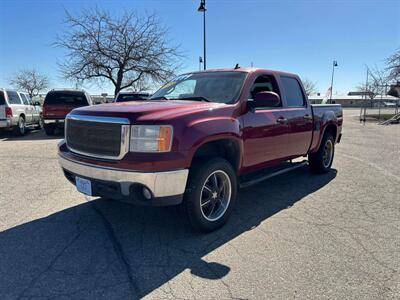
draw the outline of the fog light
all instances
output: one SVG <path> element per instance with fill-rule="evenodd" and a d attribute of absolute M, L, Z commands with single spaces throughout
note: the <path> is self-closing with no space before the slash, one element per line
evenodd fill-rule
<path fill-rule="evenodd" d="M 145 199 L 150 200 L 152 197 L 151 192 L 149 191 L 150 190 L 144 187 L 142 191 L 143 195 L 145 198 Z"/>

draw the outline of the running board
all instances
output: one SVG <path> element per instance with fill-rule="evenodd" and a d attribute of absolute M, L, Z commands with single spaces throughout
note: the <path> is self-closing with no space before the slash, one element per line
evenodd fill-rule
<path fill-rule="evenodd" d="M 290 165 L 289 166 L 282 169 L 280 169 L 271 173 L 264 174 L 256 177 L 256 178 L 244 181 L 239 183 L 239 188 L 245 188 L 254 185 L 263 181 L 270 178 L 289 172 L 296 169 L 304 166 L 308 164 L 308 162 L 309 161 L 305 160 L 297 163 L 290 163 Z"/>

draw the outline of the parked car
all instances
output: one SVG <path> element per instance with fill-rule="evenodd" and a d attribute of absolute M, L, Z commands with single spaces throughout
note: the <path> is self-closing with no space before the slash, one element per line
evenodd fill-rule
<path fill-rule="evenodd" d="M 33 101 L 29 94 L 28 93 L 20 92 L 19 93 L 19 94 L 24 104 L 27 103 L 28 103 L 33 106 L 33 116 L 34 122 L 36 125 L 36 126 L 38 129 L 43 128 L 42 108 L 41 107 L 40 102 L 36 101 Z"/>
<path fill-rule="evenodd" d="M 228 220 L 236 201 L 238 187 L 246 187 L 308 163 L 311 170 L 317 173 L 328 172 L 331 168 L 336 143 L 340 142 L 343 118 L 341 105 L 311 105 L 298 75 L 261 69 L 242 69 L 212 70 L 181 75 L 159 89 L 149 100 L 125 105 L 118 103 L 75 109 L 67 116 L 66 139 L 59 144 L 59 161 L 66 177 L 84 194 L 109 198 L 138 204 L 157 205 L 182 205 L 193 227 L 203 231 L 212 231 L 223 225 Z M 292 159 L 308 156 L 308 161 L 292 163 Z"/>
<path fill-rule="evenodd" d="M 50 136 L 54 135 L 56 128 L 63 128 L 66 115 L 75 108 L 86 106 L 93 105 L 93 102 L 90 96 L 87 92 L 83 90 L 63 89 L 53 89 L 47 93 L 44 101 L 43 108 L 43 120 L 45 133 Z"/>
<path fill-rule="evenodd" d="M 41 124 L 40 114 L 35 106 L 32 102 L 28 94 L 12 90 L 4 89 L 0 89 L 0 129 L 11 129 L 18 135 L 24 135 L 27 129 L 40 128 Z"/>
<path fill-rule="evenodd" d="M 120 102 L 137 101 L 146 100 L 149 98 L 150 94 L 148 93 L 140 92 L 136 92 L 122 91 L 118 93 L 114 101 L 115 102 Z"/>

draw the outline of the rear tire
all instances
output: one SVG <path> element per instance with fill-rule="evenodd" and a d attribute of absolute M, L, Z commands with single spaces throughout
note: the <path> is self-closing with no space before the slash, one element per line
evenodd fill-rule
<path fill-rule="evenodd" d="M 333 136 L 330 132 L 326 132 L 322 140 L 321 144 L 317 152 L 308 155 L 308 159 L 310 170 L 315 173 L 328 173 L 331 168 L 333 162 L 335 146 L 335 141 Z"/>
<path fill-rule="evenodd" d="M 189 221 L 193 228 L 199 231 L 206 232 L 214 231 L 224 225 L 232 212 L 236 200 L 237 192 L 237 180 L 235 172 L 233 168 L 229 162 L 221 158 L 215 158 L 210 160 L 194 163 L 190 170 L 188 181 L 184 198 L 183 206 Z"/>
<path fill-rule="evenodd" d="M 14 133 L 19 136 L 24 136 L 26 132 L 26 123 L 24 117 L 20 116 L 18 120 L 18 124 L 14 129 Z"/>
<path fill-rule="evenodd" d="M 49 136 L 53 136 L 55 132 L 55 125 L 53 124 L 45 124 L 43 125 L 46 135 Z"/>

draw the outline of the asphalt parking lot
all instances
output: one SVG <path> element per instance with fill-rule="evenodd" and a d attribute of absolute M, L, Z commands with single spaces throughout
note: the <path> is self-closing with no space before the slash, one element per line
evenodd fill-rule
<path fill-rule="evenodd" d="M 274 178 L 240 192 L 237 207 L 228 224 L 219 231 L 205 235 L 193 233 L 174 208 L 137 207 L 102 199 L 86 199 L 63 176 L 56 160 L 56 145 L 60 137 L 46 138 L 43 132 L 36 131 L 18 139 L 4 133 L 0 135 L 0 299 L 7 299 L 58 299 L 77 298 L 129 299 L 143 297 L 150 299 L 389 299 L 400 299 L 400 125 L 382 126 L 370 123 L 363 125 L 356 120 L 359 110 L 346 110 L 342 142 L 337 147 L 332 171 L 324 175 L 311 175 L 306 167 Z"/>

